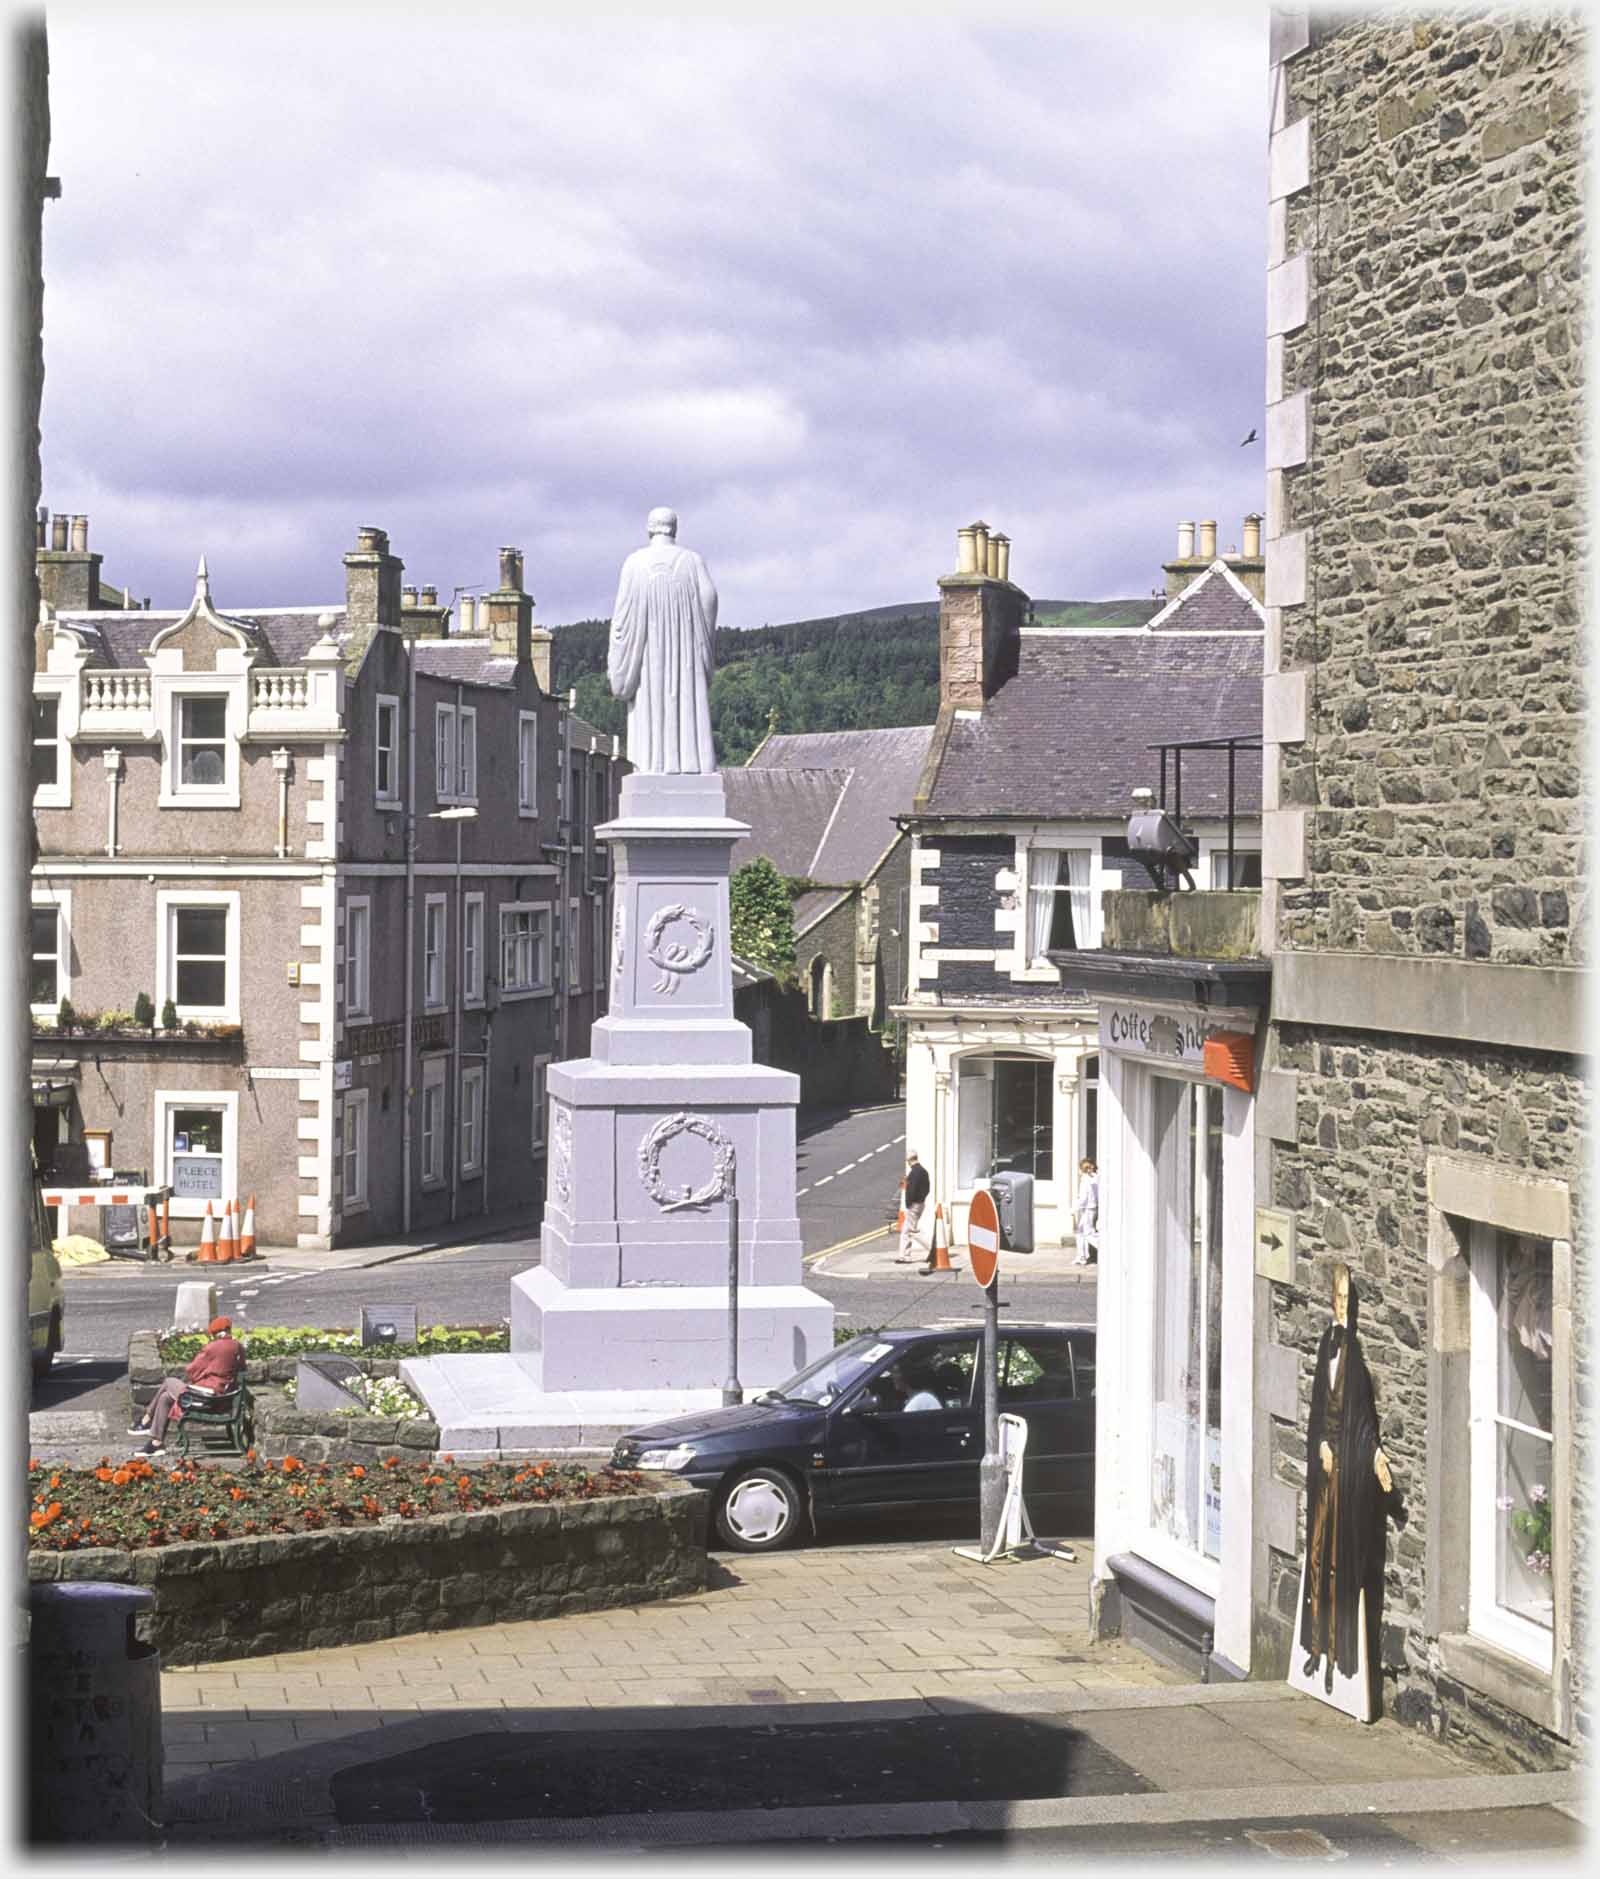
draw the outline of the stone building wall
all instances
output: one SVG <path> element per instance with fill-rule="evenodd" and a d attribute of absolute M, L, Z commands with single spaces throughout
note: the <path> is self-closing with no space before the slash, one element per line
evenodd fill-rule
<path fill-rule="evenodd" d="M 1280 804 L 1310 809 L 1305 877 L 1281 891 L 1279 944 L 1563 965 L 1586 958 L 1581 870 L 1584 720 L 1581 602 L 1587 529 L 1582 507 L 1582 34 L 1574 17 L 1479 9 L 1342 22 L 1284 65 L 1287 123 L 1307 122 L 1309 185 L 1284 196 L 1286 253 L 1309 257 L 1306 320 L 1282 336 L 1283 429 L 1301 433 L 1285 452 L 1272 535 L 1311 531 L 1304 603 L 1280 611 L 1281 670 L 1307 674 L 1306 746 L 1283 755 Z"/>
<path fill-rule="evenodd" d="M 1449 1322 L 1429 1172 L 1442 1156 L 1503 1188 L 1532 1183 L 1570 1200 L 1573 1255 L 1571 1541 L 1579 1562 L 1592 1511 L 1588 1438 L 1586 1109 L 1572 981 L 1587 958 L 1582 597 L 1586 588 L 1581 342 L 1583 33 L 1576 15 L 1480 8 L 1462 11 L 1279 13 L 1273 23 L 1268 351 L 1264 942 L 1274 954 L 1275 1021 L 1259 1141 L 1257 1201 L 1292 1213 L 1298 1245 L 1292 1282 L 1260 1282 L 1265 1305 L 1256 1384 L 1268 1431 L 1256 1464 L 1267 1572 L 1256 1562 L 1261 1675 L 1290 1648 L 1312 1359 L 1328 1311 L 1331 1263 L 1351 1264 L 1384 1435 L 1408 1518 L 1390 1537 L 1381 1651 L 1388 1712 L 1505 1762 L 1546 1767 L 1569 1751 L 1529 1714 L 1452 1671 L 1443 1639 L 1467 1627 L 1440 1588 L 1466 1572 L 1464 1334 Z M 1587 1595 L 1581 1571 L 1571 1583 L 1571 1732 L 1585 1736 Z"/>

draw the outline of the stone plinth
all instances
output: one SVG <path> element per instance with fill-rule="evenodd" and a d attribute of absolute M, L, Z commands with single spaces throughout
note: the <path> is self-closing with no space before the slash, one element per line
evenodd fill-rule
<path fill-rule="evenodd" d="M 733 1014 L 728 858 L 747 826 L 728 817 L 720 775 L 627 777 L 616 819 L 596 831 L 617 855 L 609 1014 L 594 1025 L 590 1057 L 551 1066 L 547 1076 L 549 1165 L 541 1264 L 511 1281 L 511 1361 L 446 1356 L 407 1368 L 435 1413 L 471 1447 L 505 1449 L 508 1435 L 614 1426 L 619 1393 L 650 1393 L 656 1403 L 693 1407 L 727 1378 L 728 1220 L 736 1196 L 739 1216 L 739 1378 L 748 1389 L 777 1385 L 831 1348 L 833 1308 L 805 1287 L 795 1197 L 795 1120 L 799 1078 L 752 1062 L 750 1032 Z"/>

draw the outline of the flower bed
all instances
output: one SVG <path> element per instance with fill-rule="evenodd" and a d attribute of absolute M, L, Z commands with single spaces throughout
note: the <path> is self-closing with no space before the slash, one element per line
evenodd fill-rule
<path fill-rule="evenodd" d="M 426 1463 L 326 1466 L 289 1456 L 276 1465 L 255 1458 L 239 1469 L 185 1463 L 168 1469 L 140 1459 L 86 1470 L 29 1466 L 30 1580 L 138 1582 L 157 1593 L 148 1635 L 170 1665 L 267 1654 L 675 1596 L 704 1586 L 706 1497 L 678 1482 L 553 1462 L 463 1469 Z"/>
<path fill-rule="evenodd" d="M 368 1374 L 393 1375 L 399 1359 L 435 1355 L 504 1352 L 510 1349 L 509 1326 L 504 1323 L 488 1327 L 449 1327 L 438 1325 L 420 1329 L 416 1341 L 362 1346 L 359 1332 L 310 1327 L 236 1327 L 235 1332 L 254 1374 L 276 1377 L 278 1373 L 260 1367 L 305 1355 L 342 1355 L 364 1363 L 389 1365 Z M 160 1361 L 168 1374 L 175 1374 L 194 1357 L 207 1340 L 204 1333 L 172 1330 L 157 1334 Z M 289 1362 L 281 1374 L 292 1378 L 295 1366 Z"/>

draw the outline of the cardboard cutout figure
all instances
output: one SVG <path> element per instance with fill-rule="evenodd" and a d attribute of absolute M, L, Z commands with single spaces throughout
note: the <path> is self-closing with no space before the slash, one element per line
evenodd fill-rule
<path fill-rule="evenodd" d="M 1365 1723 L 1376 1717 L 1374 1627 L 1381 1599 L 1393 1474 L 1380 1443 L 1372 1382 L 1356 1331 L 1357 1299 L 1348 1266 L 1340 1262 L 1333 1271 L 1333 1317 L 1318 1347 L 1308 1427 L 1305 1538 L 1297 1630 L 1289 1680 Z"/>

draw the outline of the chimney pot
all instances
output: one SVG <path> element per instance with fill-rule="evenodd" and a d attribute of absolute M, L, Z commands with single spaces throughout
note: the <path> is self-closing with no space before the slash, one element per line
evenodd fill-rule
<path fill-rule="evenodd" d="M 1243 530 L 1243 551 L 1246 558 L 1255 559 L 1261 556 L 1261 518 L 1259 514 L 1251 514 L 1244 517 Z"/>
<path fill-rule="evenodd" d="M 1002 533 L 992 538 L 991 547 L 995 550 L 996 564 L 995 572 L 998 578 L 1003 581 L 1009 579 L 1009 555 L 1010 545 L 1009 538 Z"/>
<path fill-rule="evenodd" d="M 1178 526 L 1177 560 L 1193 559 L 1195 544 L 1195 524 L 1191 521 L 1181 521 Z"/>
<path fill-rule="evenodd" d="M 72 519 L 71 540 L 73 551 L 81 553 L 88 551 L 88 517 L 84 514 L 75 514 Z"/>
<path fill-rule="evenodd" d="M 957 573 L 967 575 L 976 573 L 976 548 L 973 528 L 969 525 L 958 530 L 958 556 Z"/>
<path fill-rule="evenodd" d="M 1198 551 L 1200 557 L 1209 563 L 1216 558 L 1216 520 L 1202 520 L 1198 526 Z"/>
<path fill-rule="evenodd" d="M 69 516 L 58 513 L 51 520 L 51 548 L 53 552 L 63 552 L 67 550 L 68 540 Z"/>
<path fill-rule="evenodd" d="M 419 598 L 420 604 L 427 607 L 435 607 L 437 603 L 437 585 L 425 585 L 419 589 Z"/>
<path fill-rule="evenodd" d="M 417 605 L 418 597 L 417 589 L 413 586 L 405 585 L 401 589 L 402 608 L 413 608 Z"/>
<path fill-rule="evenodd" d="M 460 597 L 459 628 L 460 633 L 471 636 L 474 632 L 475 626 L 476 601 L 474 595 L 464 594 Z"/>
<path fill-rule="evenodd" d="M 499 551 L 500 583 L 502 591 L 520 591 L 520 582 L 517 568 L 518 552 L 515 548 L 502 546 Z"/>
<path fill-rule="evenodd" d="M 36 528 L 36 547 L 44 550 L 48 545 L 48 534 L 49 512 L 47 507 L 39 507 Z"/>
<path fill-rule="evenodd" d="M 358 531 L 358 551 L 367 552 L 386 553 L 389 545 L 386 531 L 381 528 L 363 524 Z"/>
<path fill-rule="evenodd" d="M 972 525 L 975 553 L 976 572 L 980 575 L 986 575 L 988 571 L 988 531 L 986 523 L 979 521 Z"/>

